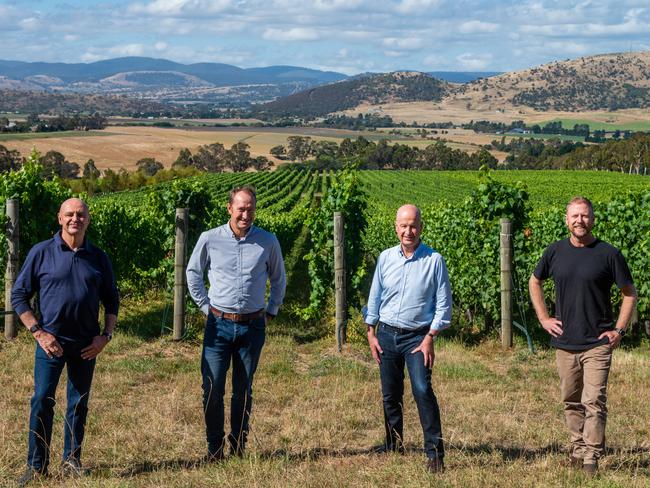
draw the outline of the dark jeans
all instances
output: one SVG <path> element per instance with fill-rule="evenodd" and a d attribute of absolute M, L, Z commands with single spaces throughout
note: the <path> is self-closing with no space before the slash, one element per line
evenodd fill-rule
<path fill-rule="evenodd" d="M 386 448 L 396 450 L 403 448 L 403 415 L 404 369 L 405 363 L 408 370 L 413 394 L 417 407 L 424 435 L 424 450 L 429 458 L 444 457 L 444 452 L 439 407 L 431 386 L 431 368 L 424 365 L 424 358 L 421 352 L 412 355 L 413 350 L 419 346 L 427 333 L 427 329 L 407 333 L 399 332 L 380 323 L 377 327 L 377 337 L 383 352 L 381 356 L 380 372 L 386 433 Z"/>
<path fill-rule="evenodd" d="M 222 453 L 224 442 L 224 400 L 226 376 L 232 362 L 232 389 L 230 422 L 231 430 L 228 440 L 234 452 L 241 453 L 244 449 L 249 428 L 249 418 L 252 406 L 252 385 L 254 376 L 265 339 L 265 318 L 261 317 L 245 322 L 235 322 L 215 316 L 210 312 L 207 319 L 203 345 L 201 368 L 203 383 L 203 401 L 208 449 L 211 454 Z"/>
<path fill-rule="evenodd" d="M 65 419 L 63 459 L 73 458 L 80 459 L 88 408 L 89 395 L 96 361 L 81 359 L 81 351 L 88 343 L 62 343 L 63 356 L 49 358 L 40 345 L 36 345 L 34 372 L 34 394 L 31 401 L 31 409 L 29 425 L 29 436 L 28 465 L 39 471 L 46 471 L 49 463 L 49 447 L 51 441 L 56 389 L 64 366 L 67 366 L 67 407 Z"/>

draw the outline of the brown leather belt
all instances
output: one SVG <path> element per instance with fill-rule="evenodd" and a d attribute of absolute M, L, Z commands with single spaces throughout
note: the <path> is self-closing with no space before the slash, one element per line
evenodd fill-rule
<path fill-rule="evenodd" d="M 265 313 L 264 309 L 255 312 L 244 314 L 229 313 L 221 311 L 213 306 L 210 306 L 210 310 L 216 317 L 221 318 L 235 322 L 246 322 L 258 318 L 263 317 Z"/>

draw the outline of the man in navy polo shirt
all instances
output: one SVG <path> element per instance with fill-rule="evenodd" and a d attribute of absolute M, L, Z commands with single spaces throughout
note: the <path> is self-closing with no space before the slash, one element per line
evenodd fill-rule
<path fill-rule="evenodd" d="M 52 238 L 37 244 L 30 250 L 12 291 L 11 302 L 22 322 L 36 340 L 34 375 L 35 386 L 31 406 L 27 469 L 19 481 L 20 487 L 47 475 L 56 389 L 63 367 L 67 366 L 67 409 L 65 419 L 64 448 L 62 470 L 69 475 L 83 474 L 80 457 L 88 406 L 89 396 L 96 358 L 110 340 L 117 320 L 119 297 L 111 264 L 106 254 L 84 238 L 91 218 L 87 206 L 81 199 L 71 198 L 63 202 L 57 216 L 62 230 Z M 98 321 L 100 301 L 105 308 L 105 326 L 102 333 Z M 33 311 L 30 300 L 37 292 L 39 296 L 40 318 Z"/>

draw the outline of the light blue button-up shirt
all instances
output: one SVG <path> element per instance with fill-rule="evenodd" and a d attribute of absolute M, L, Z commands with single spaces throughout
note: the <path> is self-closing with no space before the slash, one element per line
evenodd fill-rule
<path fill-rule="evenodd" d="M 376 325 L 378 321 L 397 327 L 417 329 L 428 326 L 432 330 L 439 331 L 449 327 L 451 323 L 452 297 L 448 274 L 444 260 L 440 254 L 421 242 L 411 257 L 407 258 L 403 253 L 400 245 L 384 250 L 378 259 L 368 300 L 365 322 L 371 325 Z"/>
<path fill-rule="evenodd" d="M 252 225 L 245 237 L 237 239 L 228 223 L 201 234 L 189 260 L 186 273 L 190 295 L 200 309 L 207 315 L 211 305 L 224 312 L 242 314 L 255 312 L 265 308 L 269 314 L 276 315 L 284 299 L 286 280 L 284 264 L 279 243 L 275 235 Z M 268 304 L 264 304 L 267 278 L 270 283 L 270 291 Z M 208 291 L 205 286 L 204 277 L 206 269 L 210 286 Z"/>

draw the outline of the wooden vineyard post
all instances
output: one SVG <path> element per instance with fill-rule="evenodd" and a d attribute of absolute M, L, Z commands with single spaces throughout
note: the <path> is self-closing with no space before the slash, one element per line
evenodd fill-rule
<path fill-rule="evenodd" d="M 11 304 L 11 291 L 17 277 L 18 271 L 19 231 L 19 201 L 16 199 L 8 199 L 6 202 L 6 213 L 8 220 L 6 227 L 7 251 L 7 259 L 5 279 L 5 308 L 4 327 L 6 339 L 10 340 L 15 338 L 17 334 L 16 317 Z"/>
<path fill-rule="evenodd" d="M 186 250 L 186 244 L 188 228 L 188 208 L 177 208 L 175 221 L 176 235 L 175 241 L 174 290 L 173 336 L 173 340 L 177 341 L 181 340 L 184 332 L 185 316 L 185 300 L 186 278 L 185 272 Z"/>
<path fill-rule="evenodd" d="M 513 263 L 512 254 L 512 222 L 508 219 L 504 218 L 500 220 L 501 229 L 500 236 L 500 264 L 501 298 L 501 331 L 502 347 L 507 348 L 512 347 L 512 267 Z"/>
<path fill-rule="evenodd" d="M 336 333 L 338 350 L 342 351 L 342 346 L 346 341 L 346 333 L 347 323 L 346 312 L 347 306 L 346 302 L 345 249 L 344 222 L 344 218 L 340 212 L 334 212 L 334 260 L 335 282 Z"/>

